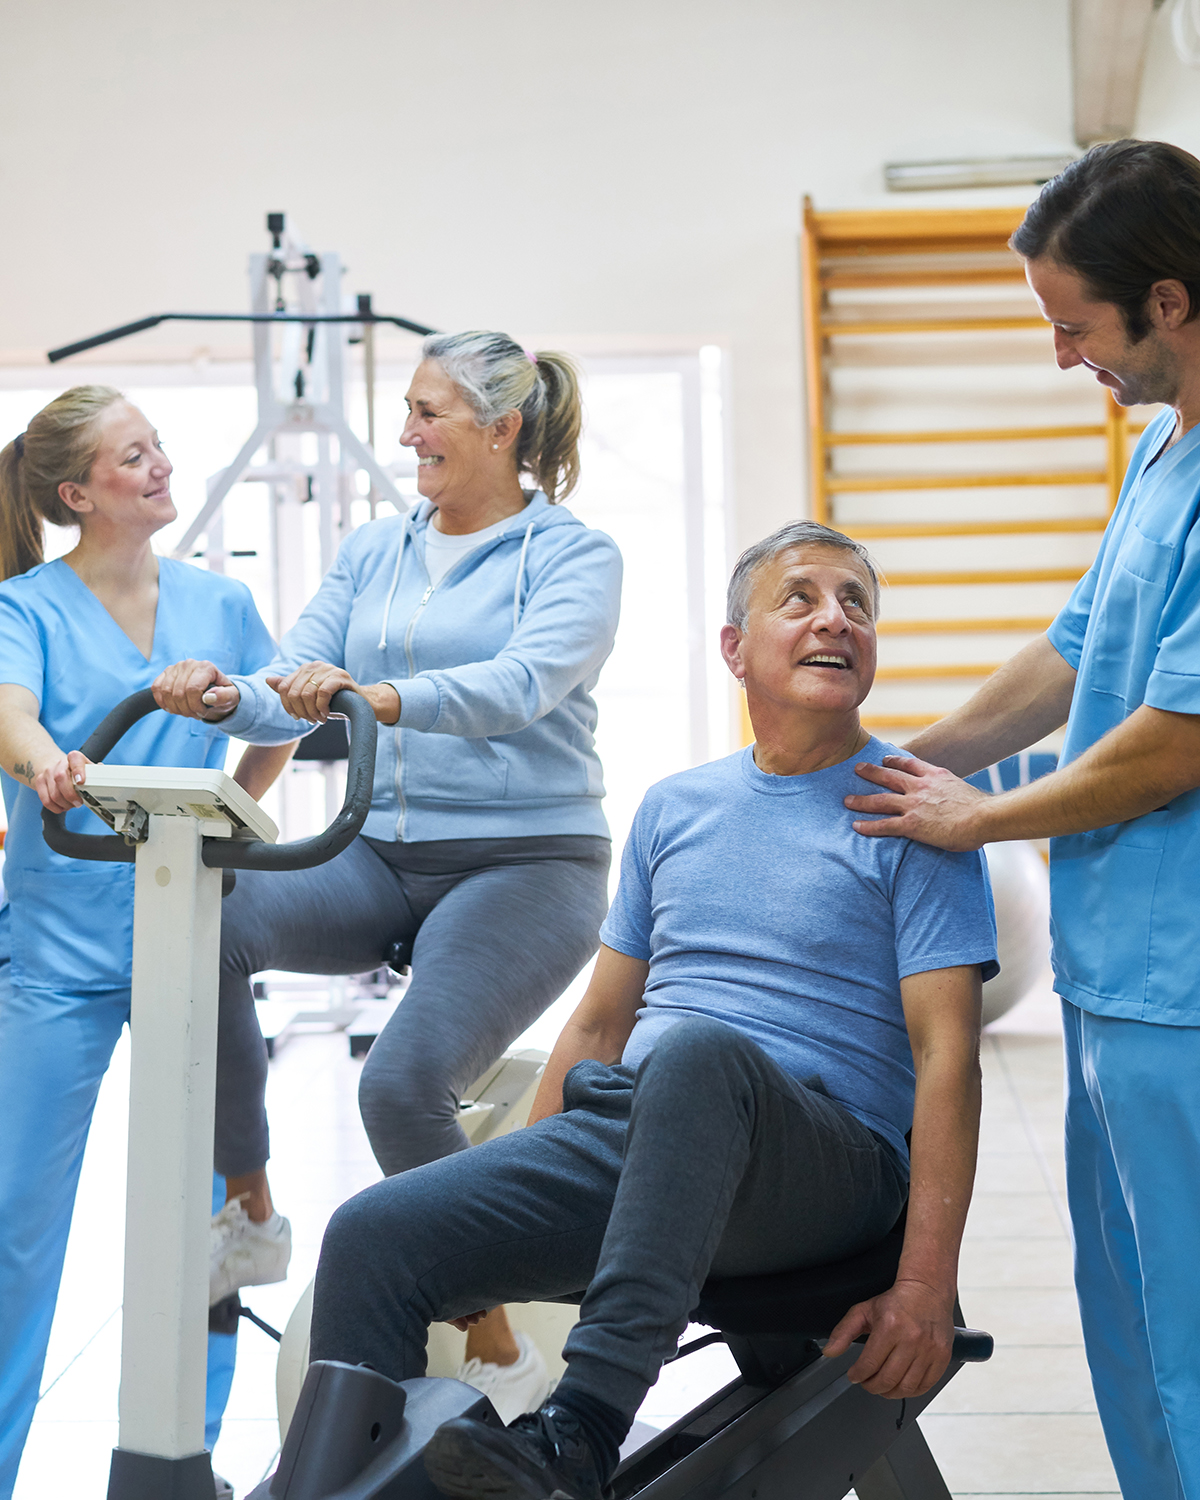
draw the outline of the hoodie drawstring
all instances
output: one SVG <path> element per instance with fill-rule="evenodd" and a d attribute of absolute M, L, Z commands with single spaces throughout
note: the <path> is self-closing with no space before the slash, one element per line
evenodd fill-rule
<path fill-rule="evenodd" d="M 530 539 L 535 523 L 531 520 L 525 529 L 524 538 L 519 558 L 518 566 L 514 588 L 513 607 L 513 631 L 516 631 L 519 621 L 521 584 L 522 584 L 526 560 Z"/>
<path fill-rule="evenodd" d="M 398 584 L 400 574 L 403 550 L 408 530 L 402 533 L 390 586 L 386 597 L 381 624 L 380 636 L 377 645 L 380 650 L 386 649 L 387 639 L 387 628 L 391 606 Z M 512 627 L 515 632 L 519 622 L 521 587 L 523 580 L 530 539 L 536 523 L 531 520 L 525 529 L 514 586 Z"/>
<path fill-rule="evenodd" d="M 393 574 L 389 590 L 386 597 L 381 624 L 381 631 L 377 645 L 380 650 L 386 649 L 386 635 L 392 601 L 397 588 L 401 569 L 402 556 L 407 535 L 407 524 L 402 530 Z"/>

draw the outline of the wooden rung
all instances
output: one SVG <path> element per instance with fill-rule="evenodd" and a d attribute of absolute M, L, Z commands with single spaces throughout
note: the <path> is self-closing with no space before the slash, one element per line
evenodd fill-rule
<path fill-rule="evenodd" d="M 1032 486 L 1083 485 L 1106 484 L 1108 477 L 1104 470 L 1046 470 L 1041 472 L 954 474 L 893 474 L 831 475 L 825 480 L 825 490 L 830 493 L 852 493 L 894 491 Z"/>
<path fill-rule="evenodd" d="M 1107 525 L 1108 517 L 1086 518 L 1072 517 L 1053 519 L 1040 518 L 1031 520 L 928 523 L 907 523 L 856 525 L 836 523 L 838 529 L 850 536 L 862 540 L 901 539 L 905 538 L 1019 534 L 1103 532 Z"/>
<path fill-rule="evenodd" d="M 890 208 L 808 211 L 805 219 L 820 245 L 866 249 L 865 242 L 877 241 L 877 254 L 893 249 L 896 241 L 914 241 L 931 251 L 945 250 L 945 242 L 965 239 L 994 241 L 997 249 L 1007 249 L 1007 240 L 1023 220 L 1026 210 L 1022 207 L 948 208 Z"/>
<path fill-rule="evenodd" d="M 925 727 L 938 721 L 945 714 L 901 714 L 879 715 L 870 714 L 861 716 L 862 726 L 872 729 L 889 727 L 900 728 Z"/>
<path fill-rule="evenodd" d="M 1105 424 L 1078 424 L 1074 425 L 986 429 L 946 429 L 942 430 L 882 433 L 868 432 L 851 433 L 827 432 L 822 436 L 826 446 L 851 446 L 980 442 L 1097 437 L 1105 437 L 1107 430 Z"/>
<path fill-rule="evenodd" d="M 827 289 L 855 289 L 942 285 L 1024 283 L 1026 279 L 1022 266 L 994 266 L 950 269 L 934 268 L 890 271 L 882 269 L 878 271 L 847 270 L 838 265 L 821 269 L 821 281 Z"/>
<path fill-rule="evenodd" d="M 878 667 L 875 676 L 875 680 L 914 680 L 944 678 L 986 678 L 998 669 L 999 663 L 987 664 L 952 664 Z"/>
<path fill-rule="evenodd" d="M 1046 569 L 999 569 L 995 570 L 895 572 L 886 574 L 884 581 L 891 587 L 937 585 L 960 585 L 1058 582 L 1077 582 L 1086 572 L 1087 568 L 1050 568 Z"/>
<path fill-rule="evenodd" d="M 877 635 L 962 634 L 1006 632 L 1011 633 L 1043 633 L 1051 626 L 1053 617 L 1048 616 L 1024 617 L 1002 617 L 938 619 L 884 620 L 877 624 Z"/>
<path fill-rule="evenodd" d="M 1045 320 L 1035 315 L 1001 317 L 949 318 L 855 321 L 821 321 L 820 330 L 821 336 L 872 336 L 964 332 L 982 333 L 1009 330 L 1050 329 Z"/>

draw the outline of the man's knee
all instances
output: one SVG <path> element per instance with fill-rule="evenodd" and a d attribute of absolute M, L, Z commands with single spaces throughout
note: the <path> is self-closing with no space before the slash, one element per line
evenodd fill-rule
<path fill-rule="evenodd" d="M 743 1033 L 723 1022 L 703 1016 L 684 1018 L 664 1030 L 638 1069 L 638 1084 L 660 1075 L 677 1076 L 681 1079 L 711 1077 L 744 1078 L 747 1074 L 760 1072 L 765 1056 L 757 1045 Z"/>

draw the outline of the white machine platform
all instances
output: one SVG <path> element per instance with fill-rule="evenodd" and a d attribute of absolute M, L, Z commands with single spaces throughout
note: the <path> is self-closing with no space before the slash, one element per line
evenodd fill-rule
<path fill-rule="evenodd" d="M 86 782 L 78 789 L 84 802 L 118 833 L 126 832 L 138 806 L 148 815 L 176 816 L 198 821 L 200 836 L 261 840 L 273 844 L 278 838 L 278 827 L 262 810 L 258 803 L 228 775 L 221 770 L 95 764 L 87 766 Z"/>

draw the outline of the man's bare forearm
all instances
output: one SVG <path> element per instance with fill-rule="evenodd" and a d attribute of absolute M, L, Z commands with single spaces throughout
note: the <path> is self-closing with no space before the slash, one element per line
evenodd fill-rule
<path fill-rule="evenodd" d="M 1063 836 L 1129 821 L 1161 808 L 1176 797 L 1200 785 L 1200 716 L 1170 713 L 1143 705 L 1075 760 L 1052 775 L 979 803 L 981 842 Z"/>
<path fill-rule="evenodd" d="M 649 971 L 648 963 L 629 956 L 602 944 L 585 994 L 560 1035 L 545 1068 L 529 1117 L 529 1124 L 562 1111 L 562 1086 L 566 1075 L 576 1063 L 590 1058 L 606 1064 L 618 1062 L 634 1025 Z"/>
<path fill-rule="evenodd" d="M 945 1067 L 934 1063 L 926 1065 L 916 1096 L 910 1153 L 911 1161 L 910 1191 L 905 1239 L 896 1281 L 918 1281 L 951 1302 L 957 1286 L 958 1257 L 973 1186 L 977 1155 L 981 1094 L 981 1083 L 978 1062 L 952 1058 Z"/>
<path fill-rule="evenodd" d="M 958 1254 L 974 1181 L 981 1103 L 981 1078 L 979 1060 L 981 980 L 978 968 L 968 966 L 909 976 L 900 983 L 913 1053 L 916 1081 L 910 1151 L 910 1190 L 905 1240 L 897 1279 L 923 1283 L 945 1300 L 952 1301 L 957 1285 Z"/>
<path fill-rule="evenodd" d="M 963 778 L 1033 745 L 1066 722 L 1069 713 L 1076 674 L 1044 636 L 1031 643 L 993 674 L 967 703 L 916 736 L 904 746 L 909 753 L 932 764 L 945 767 Z"/>
<path fill-rule="evenodd" d="M 620 1059 L 628 1033 L 623 1039 L 597 1028 L 589 1028 L 571 1019 L 563 1029 L 546 1064 L 528 1120 L 530 1124 L 548 1116 L 562 1112 L 562 1087 L 566 1075 L 575 1064 L 586 1059 L 593 1059 L 605 1063 L 614 1063 Z"/>

